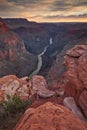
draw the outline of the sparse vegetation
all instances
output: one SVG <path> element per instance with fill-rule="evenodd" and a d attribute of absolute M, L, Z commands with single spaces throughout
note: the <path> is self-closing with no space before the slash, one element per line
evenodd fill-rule
<path fill-rule="evenodd" d="M 6 101 L 2 104 L 0 104 L 0 130 L 12 130 L 13 128 L 16 124 L 20 118 L 21 117 L 28 106 L 31 105 L 31 101 L 27 100 L 24 101 L 20 99 L 21 98 L 17 95 L 15 95 L 12 97 L 9 95 L 7 95 L 7 101 Z"/>
<path fill-rule="evenodd" d="M 19 96 L 15 95 L 12 97 L 9 95 L 7 95 L 7 99 L 9 99 L 3 103 L 4 107 L 6 110 L 6 111 L 10 112 L 14 112 L 19 111 L 27 107 L 27 106 L 31 104 L 31 102 L 27 100 L 25 101 L 21 100 Z"/>

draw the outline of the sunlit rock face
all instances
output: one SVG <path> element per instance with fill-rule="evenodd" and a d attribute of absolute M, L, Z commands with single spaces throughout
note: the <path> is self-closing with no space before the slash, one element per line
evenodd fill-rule
<path fill-rule="evenodd" d="M 46 130 L 72 130 L 76 129 L 74 130 L 86 130 L 87 128 L 87 127 L 86 123 L 85 123 L 78 119 L 78 117 L 76 116 L 66 108 L 60 105 L 54 104 L 50 102 L 49 102 L 45 103 L 45 104 L 38 107 L 36 109 L 32 108 L 27 109 L 27 110 L 24 114 L 20 121 L 18 122 L 16 126 L 13 130 L 43 130 L 41 129 Z"/>
<path fill-rule="evenodd" d="M 27 75 L 31 72 L 32 72 L 33 69 L 35 69 L 37 63 L 37 59 L 36 56 L 33 55 L 27 52 L 25 48 L 23 40 L 18 36 L 19 35 L 9 29 L 4 23 L 0 22 L 0 76 L 2 76 L 8 74 L 17 74 L 18 76 L 22 76 Z M 25 68 L 23 67 L 26 66 Z"/>
<path fill-rule="evenodd" d="M 75 100 L 81 109 L 84 114 L 84 115 L 87 119 L 87 45 L 76 45 L 75 47 L 67 51 L 66 54 L 64 63 L 67 69 L 67 71 L 65 73 L 65 77 L 67 81 L 65 84 L 65 96 L 70 96 L 74 97 Z"/>

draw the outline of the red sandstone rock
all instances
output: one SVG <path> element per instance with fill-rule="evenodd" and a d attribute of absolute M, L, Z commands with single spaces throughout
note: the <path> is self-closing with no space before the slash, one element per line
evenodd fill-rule
<path fill-rule="evenodd" d="M 14 60 L 17 55 L 20 54 L 27 52 L 26 51 L 23 40 L 14 32 L 11 31 L 4 23 L 0 22 L 0 43 L 1 41 L 0 48 L 0 60 L 4 60 L 8 59 L 8 61 L 13 60 Z"/>
<path fill-rule="evenodd" d="M 30 85 L 32 89 L 33 93 L 37 93 L 37 95 L 41 96 L 39 97 L 47 98 L 52 96 L 55 95 L 55 92 L 52 91 L 47 88 L 47 84 L 46 81 L 43 76 L 35 75 L 37 76 L 33 76 L 30 82 Z"/>
<path fill-rule="evenodd" d="M 67 52 L 65 58 L 65 62 L 64 62 L 67 68 L 67 70 L 65 74 L 65 76 L 67 80 L 67 81 L 65 85 L 65 94 L 66 96 L 70 96 L 74 97 L 76 101 L 80 107 L 83 112 L 86 118 L 87 116 L 87 45 L 78 45 L 68 51 Z"/>
<path fill-rule="evenodd" d="M 84 90 L 80 96 L 79 101 L 79 105 L 83 112 L 86 118 L 87 118 L 87 90 Z"/>
<path fill-rule="evenodd" d="M 66 108 L 60 105 L 55 105 L 52 103 L 49 102 L 45 104 L 38 107 L 39 108 L 34 109 L 30 108 L 26 111 L 24 115 L 13 130 L 87 130 L 87 124 L 78 119 L 77 116 L 76 116 Z"/>
<path fill-rule="evenodd" d="M 87 45 L 76 45 L 75 47 L 67 51 L 66 54 L 72 57 L 78 58 L 79 57 L 85 53 L 86 51 L 87 53 Z"/>
<path fill-rule="evenodd" d="M 28 83 L 26 80 L 26 78 L 22 78 L 20 79 L 18 78 L 14 75 L 8 75 L 10 76 L 5 76 L 1 78 L 0 79 L 0 98 L 1 100 L 5 99 L 6 101 L 6 95 L 8 95 L 12 96 L 16 94 L 18 95 L 23 99 L 27 99 L 31 97 L 32 95 L 36 94 L 41 97 L 45 98 L 53 96 L 55 93 L 54 91 L 49 91 L 51 90 L 47 89 L 47 85 L 45 80 L 43 76 L 37 76 L 37 75 L 32 77 L 29 81 Z"/>
<path fill-rule="evenodd" d="M 77 105 L 73 97 L 68 97 L 64 98 L 63 102 L 64 106 L 66 106 L 68 108 L 81 119 L 81 120 L 86 121 L 81 111 Z"/>
<path fill-rule="evenodd" d="M 29 95 L 28 90 L 29 92 L 29 87 L 28 89 L 27 84 L 28 83 L 24 82 L 18 78 L 14 75 L 8 75 L 10 76 L 5 76 L 1 78 L 0 79 L 0 92 L 4 91 L 3 92 L 3 96 L 1 92 L 0 94 L 0 98 L 2 99 L 3 102 L 3 98 L 5 100 L 7 100 L 6 95 L 14 96 L 15 94 L 19 95 L 23 100 L 23 96 L 24 97 L 27 99 Z"/>
<path fill-rule="evenodd" d="M 35 70 L 35 69 L 37 65 L 37 56 L 32 55 L 34 54 L 29 53 L 26 51 L 24 43 L 21 37 L 16 33 L 11 30 L 2 22 L 0 22 L 0 77 L 6 75 L 16 74 L 18 77 L 22 77 L 28 75 L 34 70 Z"/>

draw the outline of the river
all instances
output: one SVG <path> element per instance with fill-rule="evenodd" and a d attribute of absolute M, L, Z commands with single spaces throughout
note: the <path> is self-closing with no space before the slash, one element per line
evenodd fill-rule
<path fill-rule="evenodd" d="M 37 75 L 39 72 L 42 66 L 42 57 L 45 53 L 48 47 L 53 44 L 53 41 L 51 37 L 49 40 L 49 46 L 48 44 L 45 48 L 44 46 L 44 50 L 38 55 L 38 62 L 36 70 L 33 71 L 30 75 L 30 76 Z"/>

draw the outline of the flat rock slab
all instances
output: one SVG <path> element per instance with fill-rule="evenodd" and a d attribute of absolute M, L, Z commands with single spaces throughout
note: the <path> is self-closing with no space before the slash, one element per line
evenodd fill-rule
<path fill-rule="evenodd" d="M 81 112 L 79 108 L 75 102 L 74 98 L 72 97 L 66 97 L 63 101 L 64 106 L 66 106 L 68 108 L 76 115 L 82 120 L 86 121 L 86 120 Z"/>

